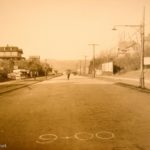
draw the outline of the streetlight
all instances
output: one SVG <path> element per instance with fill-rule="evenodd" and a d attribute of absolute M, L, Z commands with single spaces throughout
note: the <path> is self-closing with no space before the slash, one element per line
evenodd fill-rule
<path fill-rule="evenodd" d="M 117 27 L 136 27 L 140 29 L 141 43 L 141 49 L 140 64 L 140 80 L 139 78 L 140 86 L 141 88 L 145 88 L 144 77 L 144 42 L 145 28 L 145 10 L 144 8 L 143 16 L 143 20 L 141 24 L 139 25 L 115 25 L 112 30 L 117 30 L 116 26 Z"/>

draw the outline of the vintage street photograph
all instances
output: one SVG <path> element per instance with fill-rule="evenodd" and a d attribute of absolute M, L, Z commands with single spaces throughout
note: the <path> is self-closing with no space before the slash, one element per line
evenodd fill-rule
<path fill-rule="evenodd" d="M 0 0 L 0 150 L 150 150 L 150 0 Z"/>

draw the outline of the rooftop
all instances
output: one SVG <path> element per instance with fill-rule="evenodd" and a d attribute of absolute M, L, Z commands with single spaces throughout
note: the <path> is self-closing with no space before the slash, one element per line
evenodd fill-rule
<path fill-rule="evenodd" d="M 23 50 L 18 48 L 19 47 L 13 46 L 7 46 L 5 47 L 0 47 L 0 52 L 18 52 L 23 53 Z"/>

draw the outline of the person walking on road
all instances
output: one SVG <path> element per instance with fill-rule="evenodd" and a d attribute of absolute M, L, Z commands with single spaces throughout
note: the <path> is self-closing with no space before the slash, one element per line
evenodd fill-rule
<path fill-rule="evenodd" d="M 67 75 L 68 81 L 70 78 L 70 73 L 68 73 Z"/>
<path fill-rule="evenodd" d="M 69 81 L 70 78 L 71 70 L 67 70 L 67 78 Z"/>

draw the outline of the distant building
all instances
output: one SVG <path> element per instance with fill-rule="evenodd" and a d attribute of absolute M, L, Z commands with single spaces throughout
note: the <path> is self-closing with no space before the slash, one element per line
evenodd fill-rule
<path fill-rule="evenodd" d="M 23 52 L 22 49 L 17 48 L 19 47 L 12 46 L 8 46 L 8 45 L 5 47 L 0 47 L 0 59 L 8 59 L 17 60 L 24 59 L 22 56 Z"/>
<path fill-rule="evenodd" d="M 140 49 L 140 45 L 134 41 L 122 41 L 118 43 L 118 55 L 122 55 L 127 54 L 127 53 L 131 55 L 135 53 Z"/>
<path fill-rule="evenodd" d="M 114 70 L 114 66 L 113 62 L 106 62 L 108 63 L 103 63 L 102 66 L 102 73 L 113 74 Z"/>
<path fill-rule="evenodd" d="M 145 46 L 146 46 L 150 47 L 150 34 L 148 34 L 145 38 Z"/>
<path fill-rule="evenodd" d="M 40 61 L 40 56 L 29 56 L 29 60 L 32 61 Z"/>

